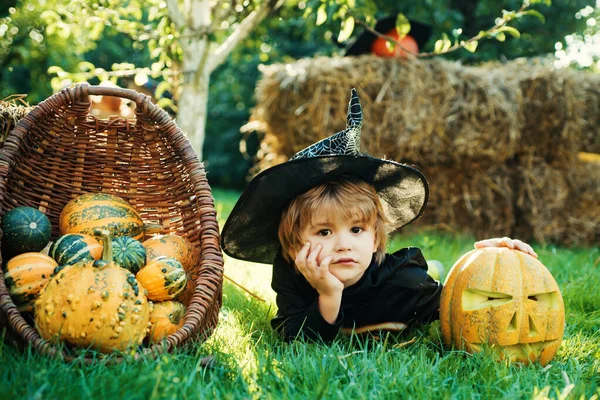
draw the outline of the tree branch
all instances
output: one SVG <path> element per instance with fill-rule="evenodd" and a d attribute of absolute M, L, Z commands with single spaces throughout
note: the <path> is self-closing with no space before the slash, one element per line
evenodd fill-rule
<path fill-rule="evenodd" d="M 243 19 L 237 28 L 217 49 L 214 53 L 207 66 L 209 74 L 210 73 L 215 70 L 218 66 L 222 64 L 226 58 L 237 45 L 241 41 L 246 38 L 253 29 L 267 16 L 269 12 L 279 7 L 284 2 L 281 0 L 268 0 L 264 6 L 257 10 L 252 11 L 247 17 Z"/>

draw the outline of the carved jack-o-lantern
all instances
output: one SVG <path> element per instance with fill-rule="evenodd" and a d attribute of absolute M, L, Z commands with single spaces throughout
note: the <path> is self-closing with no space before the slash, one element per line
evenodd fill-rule
<path fill-rule="evenodd" d="M 459 259 L 449 272 L 444 287 L 441 298 L 440 314 L 442 334 L 446 345 L 451 345 L 472 352 L 480 351 L 483 344 L 487 344 L 503 359 L 525 363 L 538 361 L 545 366 L 555 354 L 561 343 L 564 331 L 564 304 L 558 285 L 546 267 L 536 259 L 524 253 L 506 248 L 484 248 L 469 252 Z"/>

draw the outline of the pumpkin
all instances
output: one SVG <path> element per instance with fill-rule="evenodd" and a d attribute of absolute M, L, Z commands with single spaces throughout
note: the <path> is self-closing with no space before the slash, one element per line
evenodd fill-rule
<path fill-rule="evenodd" d="M 154 303 L 153 310 L 150 314 L 149 320 L 150 322 L 150 332 L 148 337 L 151 342 L 160 342 L 169 335 L 174 333 L 184 325 L 185 307 L 183 304 L 175 301 L 165 301 Z"/>
<path fill-rule="evenodd" d="M 183 291 L 187 283 L 187 279 L 184 268 L 179 261 L 171 257 L 166 257 L 162 256 L 149 262 L 137 273 L 136 278 L 148 293 L 148 299 L 154 301 L 162 301 L 175 299 L 177 295 Z"/>
<path fill-rule="evenodd" d="M 198 276 L 200 257 L 200 251 L 186 238 L 175 235 L 157 235 L 143 242 L 143 244 L 146 248 L 147 252 L 147 259 L 152 260 L 162 256 L 171 257 L 177 259 L 182 265 L 186 271 L 187 279 L 186 289 L 179 295 L 178 300 L 187 306 L 193 294 L 196 280 Z"/>
<path fill-rule="evenodd" d="M 123 236 L 113 239 L 112 245 L 113 247 L 113 261 L 118 265 L 136 274 L 146 263 L 146 250 L 142 243 L 130 237 Z"/>
<path fill-rule="evenodd" d="M 13 301 L 20 311 L 32 311 L 34 302 L 42 288 L 48 283 L 54 270 L 58 265 L 56 261 L 47 255 L 35 252 L 28 252 L 13 257 L 6 265 L 6 270 L 4 277 L 8 291 Z"/>
<path fill-rule="evenodd" d="M 63 208 L 59 220 L 59 230 L 61 235 L 69 233 L 82 233 L 97 236 L 106 229 L 112 237 L 128 236 L 138 240 L 146 233 L 157 232 L 161 230 L 160 225 L 144 224 L 140 215 L 131 204 L 117 196 L 105 193 L 88 193 L 74 198 Z"/>
<path fill-rule="evenodd" d="M 51 224 L 47 216 L 42 212 L 32 207 L 22 206 L 11 209 L 6 212 L 2 219 L 2 229 L 4 234 L 2 238 L 2 251 L 5 259 L 9 259 L 16 255 L 29 252 L 39 252 L 49 243 L 51 232 Z"/>
<path fill-rule="evenodd" d="M 536 259 L 528 254 L 506 248 L 482 248 L 468 253 L 459 259 L 449 272 L 442 292 L 440 310 L 441 329 L 445 344 L 472 352 L 480 351 L 484 345 L 490 348 L 502 359 L 524 363 L 535 362 L 545 365 L 552 359 L 560 345 L 563 336 L 565 319 L 563 300 L 558 285 L 546 267 Z"/>
<path fill-rule="evenodd" d="M 394 43 L 388 45 L 389 42 L 381 36 L 374 40 L 371 46 L 371 53 L 372 53 L 380 57 L 406 57 L 408 52 L 414 55 L 419 54 L 419 48 L 415 39 L 409 35 L 404 36 L 400 41 L 399 36 L 395 28 L 386 33 L 386 35 L 397 41 L 399 45 Z"/>
<path fill-rule="evenodd" d="M 112 263 L 112 246 L 110 237 L 106 234 L 103 238 L 103 254 L 100 260 L 85 260 L 58 270 L 42 291 L 35 305 L 35 322 L 40 335 L 45 339 L 53 342 L 62 341 L 77 347 L 90 348 L 103 352 L 122 351 L 141 344 L 148 330 L 150 306 L 143 288 L 136 280 L 134 274 Z"/>
<path fill-rule="evenodd" d="M 71 265 L 83 260 L 97 260 L 101 258 L 102 254 L 102 246 L 93 236 L 85 234 L 67 234 L 61 236 L 58 240 L 51 245 L 48 253 L 60 266 Z"/>

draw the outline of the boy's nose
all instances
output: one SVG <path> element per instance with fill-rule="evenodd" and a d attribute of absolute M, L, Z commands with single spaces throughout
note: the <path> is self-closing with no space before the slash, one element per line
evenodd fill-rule
<path fill-rule="evenodd" d="M 335 246 L 335 250 L 339 252 L 347 251 L 351 249 L 351 244 L 348 235 L 340 234 L 337 239 L 336 242 Z"/>

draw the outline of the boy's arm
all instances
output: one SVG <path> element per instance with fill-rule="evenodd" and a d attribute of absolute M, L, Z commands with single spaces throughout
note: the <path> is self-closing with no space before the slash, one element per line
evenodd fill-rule
<path fill-rule="evenodd" d="M 313 249 L 308 241 L 298 253 L 295 260 L 295 264 L 300 272 L 308 282 L 319 294 L 318 301 L 318 306 L 320 313 L 328 323 L 333 324 L 337 319 L 340 311 L 342 294 L 344 287 L 343 283 L 332 274 L 329 269 L 329 265 L 334 257 L 328 256 L 319 264 L 317 260 L 322 247 L 319 243 Z"/>
<path fill-rule="evenodd" d="M 336 314 L 337 318 L 331 324 L 322 316 L 319 306 L 319 295 L 301 275 L 294 271 L 293 266 L 282 261 L 274 263 L 272 286 L 277 295 L 276 299 L 278 310 L 277 314 L 271 322 L 272 327 L 277 331 L 287 340 L 293 340 L 300 336 L 312 339 L 320 338 L 326 341 L 331 340 L 336 336 L 341 327 L 342 314 L 338 307 Z"/>

